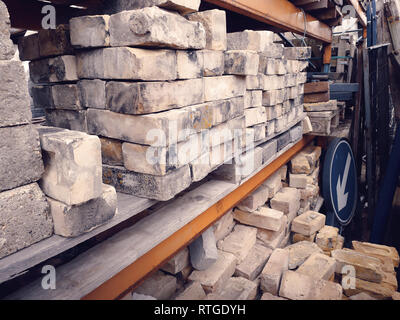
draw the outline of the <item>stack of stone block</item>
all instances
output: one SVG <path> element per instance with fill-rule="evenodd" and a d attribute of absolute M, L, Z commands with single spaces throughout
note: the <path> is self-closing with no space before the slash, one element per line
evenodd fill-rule
<path fill-rule="evenodd" d="M 47 198 L 54 224 L 54 233 L 66 237 L 75 237 L 89 231 L 111 219 L 115 214 L 117 206 L 117 195 L 114 187 L 102 183 L 102 168 L 100 139 L 96 136 L 87 134 L 82 132 L 52 127 L 43 127 L 38 127 L 45 166 L 45 171 L 40 181 L 40 185 Z"/>
<path fill-rule="evenodd" d="M 10 38 L 10 23 L 8 11 L 4 3 L 0 1 L 0 133 L 0 259 L 52 235 L 53 231 L 53 223 L 49 210 L 49 206 L 43 193 L 37 183 L 44 171 L 43 161 L 40 148 L 38 132 L 31 123 L 32 118 L 26 77 L 21 61 L 13 59 L 15 51 Z"/>

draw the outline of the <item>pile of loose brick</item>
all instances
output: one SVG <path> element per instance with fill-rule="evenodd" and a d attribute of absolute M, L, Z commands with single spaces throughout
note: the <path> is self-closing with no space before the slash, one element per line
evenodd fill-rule
<path fill-rule="evenodd" d="M 120 192 L 163 201 L 168 200 L 217 169 L 217 177 L 233 174 L 235 182 L 250 174 L 288 145 L 302 138 L 303 100 L 303 85 L 306 81 L 305 69 L 311 53 L 310 48 L 284 48 L 282 44 L 273 43 L 274 33 L 267 31 L 247 31 L 227 34 L 225 10 L 213 10 L 198 12 L 200 1 L 135 1 L 135 9 L 120 3 L 114 14 L 72 18 L 69 25 L 61 25 L 55 30 L 43 30 L 22 39 L 19 45 L 21 60 L 30 60 L 30 75 L 33 82 L 32 94 L 35 107 L 45 108 L 48 125 L 86 132 L 100 137 L 102 145 L 103 181 L 114 186 Z"/>
<path fill-rule="evenodd" d="M 325 215 L 308 209 L 318 192 L 307 193 L 309 198 L 305 197 L 305 190 L 312 185 L 318 187 L 318 180 L 313 177 L 318 168 L 320 147 L 310 146 L 290 161 L 288 168 L 284 167 L 221 219 L 187 247 L 182 250 L 124 299 L 229 300 L 289 300 L 399 299 L 395 270 L 399 263 L 399 256 L 395 248 L 379 245 L 353 241 L 353 249 L 343 248 L 344 239 L 339 233 L 339 228 L 325 225 Z M 350 266 L 355 268 L 354 288 L 342 287 L 342 272 L 345 278 L 348 272 L 343 266 Z M 300 174 L 305 179 L 303 184 L 299 182 Z M 300 202 L 309 203 L 301 208 Z M 343 283 L 347 283 L 348 279 L 344 278 Z M 290 184 L 297 187 L 284 186 Z"/>
<path fill-rule="evenodd" d="M 44 171 L 44 167 L 40 148 L 38 132 L 31 123 L 32 117 L 29 107 L 30 103 L 29 99 L 27 81 L 22 63 L 14 58 L 15 49 L 10 39 L 10 23 L 8 11 L 4 3 L 0 1 L 0 119 L 0 259 L 52 235 L 53 226 L 45 196 L 39 187 L 37 183 Z"/>

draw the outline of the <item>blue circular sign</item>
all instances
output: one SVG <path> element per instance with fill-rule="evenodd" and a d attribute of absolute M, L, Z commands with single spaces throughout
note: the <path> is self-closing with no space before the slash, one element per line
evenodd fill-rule
<path fill-rule="evenodd" d="M 328 206 L 334 213 L 338 221 L 342 225 L 347 225 L 351 220 L 355 212 L 357 204 L 357 181 L 355 161 L 351 147 L 346 139 L 335 138 L 330 144 L 325 156 L 323 172 L 323 192 L 324 198 Z"/>

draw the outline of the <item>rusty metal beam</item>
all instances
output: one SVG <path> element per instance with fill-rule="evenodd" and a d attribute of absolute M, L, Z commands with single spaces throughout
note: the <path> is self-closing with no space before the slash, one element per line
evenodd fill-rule
<path fill-rule="evenodd" d="M 306 23 L 304 19 L 303 11 L 287 0 L 262 0 L 257 1 L 251 0 L 204 0 L 204 1 L 234 12 L 244 15 L 286 31 L 290 31 L 299 34 L 304 34 L 305 28 L 307 37 L 316 39 L 326 43 L 332 43 L 332 32 L 330 27 L 324 23 L 319 21 L 310 15 L 306 13 Z"/>
<path fill-rule="evenodd" d="M 106 300 L 121 298 L 127 291 L 136 287 L 149 275 L 156 270 L 171 257 L 207 229 L 244 198 L 257 188 L 270 176 L 313 140 L 314 136 L 304 136 L 303 139 L 258 173 L 208 209 L 196 218 L 155 247 L 119 273 L 83 298 L 86 300 Z"/>

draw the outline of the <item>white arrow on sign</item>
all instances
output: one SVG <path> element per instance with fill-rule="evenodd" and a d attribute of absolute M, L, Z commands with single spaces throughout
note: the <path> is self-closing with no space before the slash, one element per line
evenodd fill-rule
<path fill-rule="evenodd" d="M 341 181 L 340 174 L 338 180 L 336 189 L 337 193 L 338 211 L 339 211 L 346 207 L 347 203 L 348 195 L 348 193 L 345 193 L 347 182 L 349 170 L 350 169 L 351 159 L 350 153 L 349 153 L 346 161 L 345 168 L 343 176 L 343 178 Z"/>

